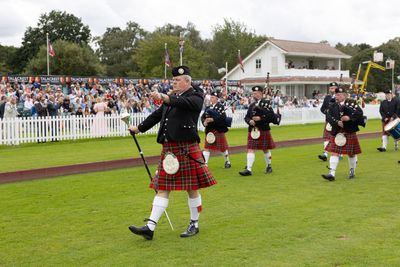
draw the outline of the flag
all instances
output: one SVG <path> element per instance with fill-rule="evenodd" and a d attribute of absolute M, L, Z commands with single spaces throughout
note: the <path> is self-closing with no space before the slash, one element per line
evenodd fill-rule
<path fill-rule="evenodd" d="M 240 49 L 238 52 L 238 64 L 239 64 L 241 69 L 243 73 L 245 72 L 244 69 L 243 61 L 240 55 Z"/>
<path fill-rule="evenodd" d="M 54 49 L 50 42 L 49 43 L 49 48 L 48 46 L 49 55 L 52 57 L 54 57 L 56 54 Z"/>
<path fill-rule="evenodd" d="M 172 63 L 170 59 L 169 53 L 168 52 L 166 48 L 165 51 L 165 65 L 168 67 L 172 67 Z"/>

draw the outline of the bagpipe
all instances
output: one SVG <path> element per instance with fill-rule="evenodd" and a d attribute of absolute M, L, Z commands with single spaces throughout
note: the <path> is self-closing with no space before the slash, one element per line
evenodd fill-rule
<path fill-rule="evenodd" d="M 272 107 L 272 101 L 267 99 L 261 99 L 258 104 L 256 104 L 253 110 L 253 116 L 258 116 L 266 120 L 268 122 L 266 123 L 271 123 L 279 125 L 281 120 L 281 114 L 279 113 L 275 113 Z"/>
<path fill-rule="evenodd" d="M 205 117 L 208 118 L 212 118 L 215 120 L 219 119 L 220 117 L 224 115 L 225 111 L 226 110 L 222 104 L 217 104 L 215 107 L 211 108 L 212 107 L 207 107 L 205 110 Z M 232 117 L 228 117 L 226 116 L 224 120 L 224 126 L 229 127 L 231 127 L 232 123 Z"/>
<path fill-rule="evenodd" d="M 263 93 L 265 96 L 270 95 L 271 97 L 275 97 L 274 96 L 273 88 L 270 85 L 270 74 L 271 73 L 267 72 L 266 82 Z M 277 112 L 275 115 L 277 123 L 275 124 L 279 125 L 281 121 L 281 116 L 279 108 L 279 100 L 276 106 L 277 106 Z M 272 104 L 271 106 L 272 111 L 273 113 Z M 278 94 L 279 90 L 275 93 Z"/>
<path fill-rule="evenodd" d="M 343 107 L 343 114 L 355 119 L 355 124 L 361 126 L 365 128 L 367 121 L 367 117 L 363 115 L 363 112 L 357 100 L 350 98 L 349 98 L 345 100 Z"/>

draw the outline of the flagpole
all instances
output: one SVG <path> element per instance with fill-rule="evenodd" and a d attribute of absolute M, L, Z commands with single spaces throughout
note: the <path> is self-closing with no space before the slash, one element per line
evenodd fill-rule
<path fill-rule="evenodd" d="M 238 58 L 239 62 L 241 58 L 240 54 L 240 50 L 238 50 Z M 240 72 L 240 78 L 242 76 L 242 72 L 244 71 Z M 241 64 L 241 62 L 238 63 Z M 242 68 L 242 66 L 239 67 Z"/>
<path fill-rule="evenodd" d="M 46 52 L 47 58 L 47 73 L 48 77 L 50 75 L 49 72 L 50 74 L 49 59 L 49 44 L 48 33 L 46 33 L 46 48 L 47 54 Z"/>
<path fill-rule="evenodd" d="M 226 74 L 226 78 L 225 76 L 226 80 L 226 85 L 225 83 L 226 89 L 225 88 L 226 91 L 226 96 L 228 96 L 228 62 L 226 62 L 225 66 Z"/>
<path fill-rule="evenodd" d="M 165 47 L 164 60 L 164 79 L 166 79 L 167 68 L 166 59 L 167 47 L 167 43 L 165 43 Z"/>

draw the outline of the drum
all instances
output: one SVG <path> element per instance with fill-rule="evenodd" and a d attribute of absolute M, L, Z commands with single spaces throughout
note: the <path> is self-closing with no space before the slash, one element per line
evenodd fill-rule
<path fill-rule="evenodd" d="M 396 118 L 396 119 L 392 121 L 385 125 L 384 130 L 390 134 L 395 140 L 399 140 L 400 138 L 400 118 Z"/>
<path fill-rule="evenodd" d="M 341 147 L 345 146 L 347 140 L 346 139 L 345 135 L 342 133 L 338 133 L 335 137 L 334 141 L 337 146 Z"/>

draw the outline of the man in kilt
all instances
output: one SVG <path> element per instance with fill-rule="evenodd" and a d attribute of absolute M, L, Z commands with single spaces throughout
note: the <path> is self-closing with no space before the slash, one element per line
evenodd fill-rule
<path fill-rule="evenodd" d="M 352 99 L 346 99 L 346 94 L 343 88 L 336 88 L 335 95 L 336 102 L 331 104 L 327 112 L 327 120 L 332 126 L 331 135 L 326 150 L 331 153 L 329 164 L 330 173 L 326 175 L 324 174 L 321 176 L 328 181 L 335 181 L 335 174 L 339 161 L 339 155 L 346 154 L 348 155 L 349 167 L 349 174 L 348 178 L 351 179 L 355 177 L 355 173 L 357 162 L 357 154 L 362 153 L 356 133 L 359 129 L 357 125 L 361 125 L 365 127 L 365 120 L 362 109 L 358 105 L 356 101 Z"/>
<path fill-rule="evenodd" d="M 272 172 L 271 159 L 271 150 L 276 147 L 270 132 L 270 123 L 279 124 L 280 116 L 274 113 L 273 109 L 272 109 L 270 100 L 263 99 L 263 89 L 259 86 L 255 86 L 252 88 L 253 94 L 253 98 L 256 100 L 250 105 L 245 118 L 245 122 L 249 125 L 248 129 L 247 146 L 247 164 L 244 170 L 238 173 L 243 176 L 248 176 L 252 175 L 252 166 L 255 160 L 255 150 L 263 150 L 266 163 L 266 172 L 267 174 Z M 252 132 L 260 132 L 258 133 L 253 135 Z"/>
<path fill-rule="evenodd" d="M 323 103 L 320 109 L 320 110 L 325 116 L 326 118 L 326 114 L 328 110 L 330 104 L 335 102 L 335 91 L 337 87 L 338 89 L 338 84 L 335 82 L 330 82 L 328 91 L 329 90 L 328 94 L 324 97 Z M 324 148 L 323 153 L 322 155 L 318 155 L 318 158 L 322 160 L 323 161 L 327 161 L 328 155 L 328 153 L 326 149 L 331 135 L 330 131 L 328 131 L 329 127 L 327 127 L 328 123 L 327 119 L 325 119 L 325 123 L 323 133 L 323 140 L 324 140 L 323 144 Z"/>
<path fill-rule="evenodd" d="M 385 90 L 385 100 L 381 102 L 379 111 L 381 116 L 382 124 L 382 146 L 376 149 L 381 152 L 386 152 L 388 141 L 390 134 L 384 130 L 384 129 L 387 124 L 395 119 L 400 116 L 400 114 L 398 114 L 398 110 L 400 109 L 398 102 L 393 97 L 391 90 L 387 90 L 386 92 Z M 396 152 L 398 149 L 398 143 L 396 139 L 394 142 L 394 148 Z"/>
<path fill-rule="evenodd" d="M 152 240 L 156 225 L 161 216 L 168 206 L 169 198 L 169 192 L 177 190 L 185 190 L 188 194 L 188 203 L 190 211 L 190 222 L 187 230 L 180 235 L 182 237 L 190 237 L 196 235 L 199 231 L 198 221 L 200 213 L 202 209 L 202 200 L 198 190 L 216 184 L 215 180 L 209 171 L 207 166 L 204 162 L 201 150 L 199 146 L 200 140 L 197 128 L 197 124 L 203 104 L 204 97 L 201 89 L 191 87 L 191 81 L 192 81 L 189 68 L 185 66 L 179 66 L 172 69 L 173 79 L 173 93 L 168 95 L 157 92 L 152 92 L 151 97 L 156 100 L 162 100 L 163 104 L 136 127 L 132 126 L 128 129 L 135 134 L 141 132 L 145 132 L 158 123 L 161 123 L 156 141 L 163 146 L 161 157 L 161 161 L 158 167 L 157 173 L 150 184 L 150 188 L 156 189 L 157 193 L 153 201 L 153 205 L 150 217 L 146 219 L 147 224 L 142 227 L 130 226 L 129 229 L 135 234 L 143 236 L 146 240 Z"/>
<path fill-rule="evenodd" d="M 225 134 L 228 130 L 227 126 L 225 122 L 226 118 L 225 108 L 223 104 L 219 102 L 218 93 L 212 91 L 210 99 L 210 106 L 206 108 L 206 109 L 201 118 L 202 123 L 205 127 L 206 140 L 205 141 L 203 155 L 207 165 L 210 155 L 210 150 L 219 151 L 223 154 L 225 161 L 224 168 L 230 168 L 231 164 L 229 160 L 228 143 Z"/>

